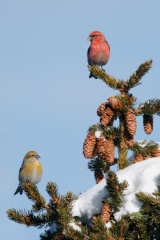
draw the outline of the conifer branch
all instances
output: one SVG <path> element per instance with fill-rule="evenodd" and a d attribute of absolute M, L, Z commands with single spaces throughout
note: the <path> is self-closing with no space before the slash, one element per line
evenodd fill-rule
<path fill-rule="evenodd" d="M 138 107 L 135 111 L 136 115 L 138 116 L 144 114 L 153 114 L 160 115 L 160 99 L 150 99 L 145 102 L 143 103 L 140 103 Z"/>
<path fill-rule="evenodd" d="M 109 171 L 106 180 L 106 189 L 107 189 L 109 193 L 109 197 L 103 199 L 103 203 L 108 202 L 111 207 L 112 211 L 117 212 L 119 209 L 121 207 L 124 196 L 124 190 L 127 188 L 128 184 L 126 181 L 124 181 L 121 183 L 120 184 L 116 175 L 113 171 Z"/>
<path fill-rule="evenodd" d="M 113 77 L 106 73 L 101 69 L 97 66 L 94 66 L 88 65 L 88 68 L 91 73 L 95 78 L 99 78 L 105 82 L 108 86 L 114 89 L 117 89 L 117 86 L 120 85 L 121 81 L 120 80 L 118 81 Z"/>
<path fill-rule="evenodd" d="M 141 78 L 150 70 L 152 62 L 152 60 L 148 61 L 147 61 L 141 64 L 135 72 L 130 76 L 129 80 L 126 81 L 122 80 L 116 80 L 115 78 L 104 72 L 105 71 L 101 69 L 97 66 L 94 66 L 88 65 L 88 68 L 91 73 L 96 79 L 98 78 L 102 80 L 110 87 L 118 90 L 122 93 L 128 93 L 129 90 L 134 87 L 135 87 L 142 83 L 140 83 Z"/>
<path fill-rule="evenodd" d="M 141 64 L 135 72 L 136 73 L 134 73 L 130 76 L 129 80 L 126 81 L 126 90 L 128 91 L 132 88 L 138 86 L 140 83 L 141 85 L 140 81 L 145 74 L 150 70 L 152 62 L 152 60 L 148 61 L 147 61 Z"/>
<path fill-rule="evenodd" d="M 49 206 L 53 208 L 60 204 L 60 195 L 58 194 L 58 190 L 57 185 L 51 182 L 48 182 L 47 187 L 46 185 L 46 190 L 48 194 L 51 198 L 49 205 Z"/>
<path fill-rule="evenodd" d="M 104 171 L 108 166 L 107 162 L 105 160 L 101 160 L 97 157 L 93 159 L 91 159 L 88 163 L 88 168 L 92 171 L 94 171 L 96 169 L 102 169 Z"/>
<path fill-rule="evenodd" d="M 110 233 L 110 230 L 106 228 L 105 227 L 105 226 L 102 220 L 99 216 L 94 216 L 92 219 L 92 226 L 90 232 L 89 238 L 88 238 L 89 240 L 93 239 L 97 239 L 97 236 L 101 236 L 100 239 L 103 240 L 107 240 L 112 239 L 112 237 Z"/>
<path fill-rule="evenodd" d="M 63 233 L 60 232 L 60 233 L 49 231 L 51 230 L 45 230 L 44 233 L 40 234 L 40 240 L 57 240 L 55 239 L 59 240 L 57 239 L 61 240 L 63 236 Z"/>
<path fill-rule="evenodd" d="M 136 194 L 137 199 L 142 202 L 145 203 L 142 207 L 143 210 L 146 206 L 146 209 L 148 205 L 153 206 L 157 204 L 159 205 L 159 201 L 156 200 L 160 200 L 158 198 L 154 198 L 152 195 L 143 193 L 144 192 L 140 192 Z"/>
<path fill-rule="evenodd" d="M 97 157 L 93 159 L 91 159 L 88 163 L 88 167 L 91 171 L 95 171 L 96 169 L 100 169 L 104 172 L 106 172 L 107 168 L 108 170 L 110 166 L 110 164 L 108 164 L 105 160 L 101 160 Z"/>
<path fill-rule="evenodd" d="M 146 194 L 142 192 L 140 192 L 136 194 L 137 199 L 141 202 L 143 203 L 143 204 L 140 211 L 142 215 L 143 215 L 146 220 L 147 218 L 147 224 L 149 227 L 149 229 L 148 229 L 152 234 L 158 229 L 160 235 L 160 196 L 156 195 L 158 194 L 156 193 L 153 195 Z"/>
<path fill-rule="evenodd" d="M 28 198 L 29 199 L 35 202 L 32 206 L 32 211 L 34 212 L 38 212 L 40 210 L 48 208 L 48 206 L 46 204 L 45 200 L 40 194 L 38 190 L 37 186 L 29 182 L 25 182 L 24 184 L 23 182 L 23 188 Z"/>
<path fill-rule="evenodd" d="M 48 223 L 48 219 L 46 215 L 44 214 L 34 215 L 32 211 L 26 211 L 18 210 L 18 211 L 15 209 L 9 209 L 7 212 L 7 214 L 9 218 L 9 219 L 21 224 L 24 224 L 29 227 L 30 226 L 34 226 L 40 228 L 44 226 L 44 225 Z"/>
<path fill-rule="evenodd" d="M 126 238 L 131 240 L 134 239 L 145 239 L 147 240 L 148 238 L 148 234 L 147 229 L 146 220 L 141 213 L 137 212 L 139 213 L 135 213 L 129 214 L 125 216 L 124 217 L 125 221 L 129 222 L 128 223 L 128 232 L 126 232 L 126 236 L 125 236 Z"/>
<path fill-rule="evenodd" d="M 27 218 L 30 213 L 31 215 L 31 211 L 29 214 L 29 212 L 21 211 L 17 211 L 17 210 L 13 208 L 8 210 L 7 209 L 7 214 L 10 220 L 13 220 L 18 223 L 22 223 L 21 224 L 26 222 L 26 224 L 28 223 L 28 219 Z"/>
<path fill-rule="evenodd" d="M 135 153 L 135 157 L 141 154 L 144 160 L 145 159 L 150 157 L 154 157 L 157 149 L 158 149 L 158 144 L 151 140 L 149 141 L 150 140 L 145 140 L 141 142 L 135 142 L 133 147 L 132 150 Z"/>
<path fill-rule="evenodd" d="M 121 219 L 116 221 L 117 220 L 112 221 L 112 227 L 110 228 L 110 232 L 112 236 L 111 240 L 112 238 L 112 240 L 117 239 L 121 240 L 126 239 L 128 240 L 129 238 L 128 239 L 129 231 L 129 221 L 127 221 L 122 215 L 122 218 Z"/>
<path fill-rule="evenodd" d="M 102 125 L 100 124 L 93 124 L 95 125 L 91 125 L 88 130 L 87 132 L 89 133 L 90 132 L 95 133 L 97 131 L 104 131 L 104 129 Z"/>
<path fill-rule="evenodd" d="M 101 160 L 97 157 L 93 159 L 91 159 L 88 163 L 88 167 L 91 171 L 95 171 L 95 169 L 100 169 L 105 173 L 110 167 L 111 166 L 115 164 L 116 161 L 117 163 L 117 159 L 116 157 L 113 164 L 110 164 L 105 161 L 106 160 Z"/>
<path fill-rule="evenodd" d="M 110 139 L 114 139 L 117 138 L 117 137 L 119 133 L 118 130 L 119 132 L 118 128 L 110 126 L 103 126 L 99 124 L 93 124 L 95 125 L 91 125 L 88 130 L 88 134 L 89 132 L 96 133 L 94 132 L 99 131 L 103 132 L 104 136 L 105 136 Z"/>

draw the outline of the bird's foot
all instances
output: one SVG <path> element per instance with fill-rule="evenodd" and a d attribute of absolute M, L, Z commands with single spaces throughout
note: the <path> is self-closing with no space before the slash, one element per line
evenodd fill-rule
<path fill-rule="evenodd" d="M 90 72 L 89 78 L 95 77 L 93 78 L 97 79 L 97 77 L 96 77 L 91 73 Z"/>

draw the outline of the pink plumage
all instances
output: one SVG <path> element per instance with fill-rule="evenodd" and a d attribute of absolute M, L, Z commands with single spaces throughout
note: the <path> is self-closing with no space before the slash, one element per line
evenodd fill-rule
<path fill-rule="evenodd" d="M 101 32 L 97 31 L 92 31 L 94 32 L 91 32 L 88 38 L 91 42 L 90 46 L 89 46 L 87 54 L 88 60 L 88 64 L 90 65 L 94 65 L 101 66 L 101 67 L 107 63 L 109 59 L 110 55 L 110 47 L 108 43 L 105 38 L 105 37 Z M 91 77 L 92 77 L 92 75 L 88 76 Z"/>

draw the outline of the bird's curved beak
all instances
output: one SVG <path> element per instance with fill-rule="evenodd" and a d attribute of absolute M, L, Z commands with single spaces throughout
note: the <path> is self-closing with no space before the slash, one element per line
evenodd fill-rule
<path fill-rule="evenodd" d="M 38 159 L 41 158 L 38 154 L 37 157 Z"/>
<path fill-rule="evenodd" d="M 92 37 L 90 36 L 86 39 L 89 41 L 91 41 Z"/>

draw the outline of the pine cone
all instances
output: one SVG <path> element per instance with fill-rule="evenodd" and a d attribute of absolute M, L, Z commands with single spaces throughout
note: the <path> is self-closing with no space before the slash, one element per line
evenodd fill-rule
<path fill-rule="evenodd" d="M 113 109 L 120 110 L 122 109 L 123 105 L 116 97 L 112 97 L 108 98 L 109 103 Z"/>
<path fill-rule="evenodd" d="M 95 134 L 91 132 L 89 132 L 84 142 L 83 147 L 83 154 L 85 158 L 91 158 L 95 157 L 95 153 L 96 139 Z"/>
<path fill-rule="evenodd" d="M 112 140 L 108 139 L 106 139 L 107 143 L 106 154 L 106 161 L 111 164 L 112 163 L 114 162 L 114 142 Z"/>
<path fill-rule="evenodd" d="M 112 118 L 109 122 L 107 126 L 110 127 L 112 127 L 113 126 L 114 118 L 113 116 Z"/>
<path fill-rule="evenodd" d="M 94 175 L 97 185 L 104 177 L 103 173 L 101 169 L 95 169 L 94 174 Z"/>
<path fill-rule="evenodd" d="M 107 126 L 113 117 L 114 113 L 112 109 L 108 106 L 103 112 L 100 119 L 100 123 L 104 126 Z"/>
<path fill-rule="evenodd" d="M 136 132 L 136 126 L 137 128 L 136 123 L 136 118 L 134 113 L 132 109 L 128 109 L 125 113 L 125 117 L 126 127 L 128 131 L 128 133 L 132 136 L 134 136 Z"/>
<path fill-rule="evenodd" d="M 151 133 L 153 130 L 153 116 L 152 115 L 144 114 L 143 117 L 143 121 L 144 129 L 146 133 L 147 134 L 151 134 Z"/>
<path fill-rule="evenodd" d="M 97 156 L 97 153 L 96 144 L 93 152 L 92 157 L 93 158 Z"/>
<path fill-rule="evenodd" d="M 97 138 L 97 142 L 96 146 L 97 150 L 97 155 L 98 155 L 100 159 L 104 159 L 105 157 L 105 150 L 107 147 L 106 143 L 106 139 L 103 133 L 101 133 L 99 138 Z"/>
<path fill-rule="evenodd" d="M 126 144 L 129 148 L 132 148 L 134 143 L 134 136 L 131 136 L 127 130 L 126 128 L 124 131 L 124 140 Z"/>
<path fill-rule="evenodd" d="M 106 204 L 103 204 L 100 216 L 102 220 L 104 223 L 105 224 L 110 220 L 111 210 L 111 209 L 108 203 L 104 203 Z"/>
<path fill-rule="evenodd" d="M 148 154 L 143 157 L 144 160 L 148 159 L 152 157 L 152 156 Z"/>
<path fill-rule="evenodd" d="M 97 138 L 97 155 L 98 155 L 100 159 L 105 160 L 109 163 L 113 163 L 114 161 L 114 144 L 112 140 L 108 139 L 107 140 L 103 134 L 101 134 L 100 138 Z"/>
<path fill-rule="evenodd" d="M 106 102 L 102 103 L 98 108 L 97 111 L 97 115 L 100 116 L 101 116 L 106 108 L 106 107 L 108 104 L 108 102 Z"/>
<path fill-rule="evenodd" d="M 160 149 L 157 149 L 155 152 L 154 157 L 159 157 L 160 155 Z"/>
<path fill-rule="evenodd" d="M 143 161 L 143 158 L 142 154 L 138 154 L 134 159 L 134 163 Z"/>

